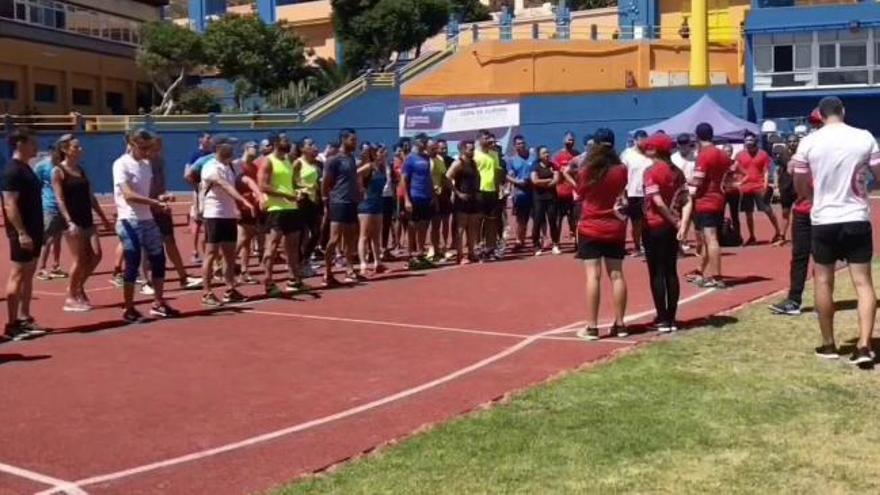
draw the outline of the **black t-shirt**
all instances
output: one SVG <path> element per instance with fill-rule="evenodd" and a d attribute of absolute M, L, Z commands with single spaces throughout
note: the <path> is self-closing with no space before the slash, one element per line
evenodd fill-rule
<path fill-rule="evenodd" d="M 41 242 L 44 230 L 41 197 L 41 182 L 35 173 L 27 164 L 13 158 L 4 168 L 2 186 L 3 191 L 14 192 L 18 193 L 17 207 L 25 229 L 29 236 L 36 242 Z M 17 237 L 18 233 L 9 220 L 4 209 L 4 222 L 8 237 Z"/>
<path fill-rule="evenodd" d="M 552 200 L 557 197 L 556 186 L 548 187 L 541 187 L 533 186 L 534 196 L 536 200 Z M 545 167 L 539 164 L 535 169 L 535 174 L 539 180 L 552 179 L 554 176 L 554 170 L 548 167 Z"/>
<path fill-rule="evenodd" d="M 780 192 L 794 193 L 794 187 L 792 175 L 788 172 L 788 163 L 790 160 L 792 155 L 788 148 L 777 153 L 775 157 L 776 166 L 776 170 Z"/>

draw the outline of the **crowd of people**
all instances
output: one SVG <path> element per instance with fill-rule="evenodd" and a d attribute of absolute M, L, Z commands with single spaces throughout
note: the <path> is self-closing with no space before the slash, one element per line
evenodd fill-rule
<path fill-rule="evenodd" d="M 611 278 L 614 319 L 608 334 L 624 338 L 627 286 L 622 267 L 625 257 L 644 258 L 657 317 L 651 326 L 661 332 L 677 331 L 680 287 L 677 259 L 691 249 L 700 257 L 699 267 L 683 278 L 704 289 L 723 289 L 721 245 L 756 245 L 755 209 L 767 216 L 775 232 L 769 242 L 783 247 L 792 231 L 791 288 L 787 299 L 771 306 L 773 313 L 799 315 L 810 254 L 814 258 L 823 345 L 815 351 L 824 358 L 836 353 L 832 330 L 834 265 L 839 259 L 848 262 L 859 297 L 861 337 L 852 360 L 860 365 L 874 360 L 869 345 L 875 307 L 869 262 L 872 252 L 866 169 L 880 165 L 876 143 L 869 133 L 844 125 L 841 100 L 826 97 L 810 117 L 816 131 L 807 135 L 761 136 L 745 131 L 740 151 L 719 140 L 708 122 L 677 136 L 636 131 L 624 153 L 617 155 L 615 133 L 603 127 L 585 136 L 580 150 L 574 133 L 565 133 L 562 149 L 554 153 L 545 145 L 530 147 L 523 135 L 514 136 L 506 156 L 490 131 L 479 131 L 473 140 L 460 141 L 454 157 L 447 142 L 424 134 L 402 139 L 393 146 L 359 141 L 355 130 L 346 129 L 322 149 L 311 137 L 294 141 L 283 133 L 245 144 L 229 136 L 204 134 L 183 172 L 192 189 L 193 261 L 200 266 L 200 277 L 191 277 L 175 240 L 171 204 L 176 198 L 168 192 L 161 137 L 144 128 L 125 135 L 125 150 L 112 166 L 116 237 L 113 282 L 123 289 L 123 320 L 133 323 L 145 320 L 134 304 L 136 288 L 153 298 L 150 316 L 165 319 L 179 314 L 164 298 L 165 265 L 170 260 L 182 289 L 202 291 L 201 303 L 210 308 L 247 300 L 237 288 L 243 284 L 261 284 L 267 298 L 311 289 L 306 280 L 321 273 L 324 287 L 359 283 L 386 270 L 385 262 L 403 258 L 413 270 L 429 269 L 442 262 L 466 264 L 499 260 L 508 252 L 561 255 L 564 234 L 571 238 L 586 273 L 587 324 L 577 335 L 589 340 L 601 338 L 598 320 L 602 271 Z M 111 230 L 110 216 L 99 206 L 82 163 L 84 149 L 75 134 L 61 137 L 48 157 L 31 167 L 38 148 L 33 135 L 23 128 L 8 135 L 13 155 L 3 174 L 4 215 L 12 263 L 7 289 L 8 320 L 2 340 L 21 340 L 46 333 L 30 314 L 33 279 L 69 278 L 63 311 L 82 312 L 91 310 L 86 283 L 103 257 L 94 216 Z M 60 267 L 60 241 L 65 238 L 72 259 L 69 274 Z M 281 287 L 272 270 L 277 263 L 285 266 L 286 279 Z M 745 213 L 747 238 L 741 238 L 740 213 Z M 782 226 L 771 204 L 775 199 L 781 204 Z M 633 248 L 625 249 L 629 225 Z M 254 266 L 262 266 L 262 279 L 255 277 Z"/>

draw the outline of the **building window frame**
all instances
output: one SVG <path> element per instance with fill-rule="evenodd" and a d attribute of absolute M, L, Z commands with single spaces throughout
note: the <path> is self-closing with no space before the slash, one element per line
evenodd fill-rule
<path fill-rule="evenodd" d="M 139 31 L 143 23 L 133 19 L 55 0 L 11 0 L 13 4 L 13 17 L 8 19 L 13 21 L 48 29 L 101 39 L 112 42 L 133 46 L 139 45 Z"/>
<path fill-rule="evenodd" d="M 34 101 L 37 103 L 51 104 L 58 103 L 58 86 L 53 84 L 39 83 L 34 83 Z"/>
<path fill-rule="evenodd" d="M 18 82 L 14 80 L 0 79 L 0 100 L 10 101 L 14 101 L 18 99 Z"/>
<path fill-rule="evenodd" d="M 851 87 L 869 87 L 880 83 L 880 29 L 864 28 L 854 31 L 845 29 L 813 31 L 807 32 L 758 34 L 752 35 L 752 85 L 754 90 L 765 91 L 844 88 Z M 790 70 L 779 71 L 776 56 L 780 53 L 786 53 L 785 46 L 790 46 L 793 59 Z M 809 67 L 799 64 L 805 52 L 804 46 L 809 46 L 810 62 Z M 847 55 L 857 57 L 857 63 L 845 64 Z M 851 48 L 864 48 L 863 52 L 844 53 Z M 802 51 L 802 57 L 798 59 L 797 54 L 798 46 Z"/>
<path fill-rule="evenodd" d="M 74 87 L 71 91 L 71 102 L 73 106 L 92 106 L 94 103 L 94 92 L 92 89 L 84 88 L 78 88 Z"/>

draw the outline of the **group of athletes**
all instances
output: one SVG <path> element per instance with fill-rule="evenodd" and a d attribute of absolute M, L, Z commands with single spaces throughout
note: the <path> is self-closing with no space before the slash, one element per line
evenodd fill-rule
<path fill-rule="evenodd" d="M 175 240 L 171 204 L 176 198 L 168 192 L 161 137 L 143 128 L 126 135 L 124 153 L 112 164 L 117 244 L 113 281 L 123 289 L 123 320 L 134 323 L 145 319 L 133 304 L 136 286 L 154 298 L 149 314 L 161 319 L 180 315 L 164 298 L 165 264 L 170 259 L 183 289 L 202 291 L 201 302 L 209 308 L 247 300 L 237 286 L 261 283 L 268 298 L 311 288 L 303 280 L 317 275 L 323 259 L 323 286 L 358 283 L 386 270 L 384 263 L 403 255 L 410 269 L 428 269 L 443 261 L 466 263 L 501 259 L 511 236 L 513 251 L 524 251 L 530 237 L 533 254 L 561 253 L 563 229 L 569 232 L 586 269 L 587 325 L 577 333 L 588 341 L 600 338 L 598 319 L 602 270 L 611 278 L 614 319 L 608 335 L 628 336 L 625 320 L 627 290 L 622 265 L 625 256 L 645 257 L 656 314 L 652 327 L 661 332 L 676 331 L 680 289 L 677 259 L 690 247 L 691 225 L 700 267 L 685 278 L 705 289 L 726 288 L 721 269 L 722 238 L 740 236 L 739 213 L 746 213 L 747 245 L 756 243 L 754 210 L 766 213 L 775 232 L 771 242 L 783 246 L 792 225 L 791 287 L 787 299 L 771 306 L 774 313 L 798 315 L 810 256 L 814 259 L 817 308 L 824 343 L 815 352 L 826 359 L 838 356 L 833 333 L 833 275 L 836 261 L 847 261 L 859 297 L 860 339 L 851 360 L 861 366 L 874 361 L 870 346 L 875 307 L 870 267 L 872 242 L 866 175 L 880 164 L 876 141 L 868 132 L 845 125 L 841 100 L 825 97 L 810 117 L 815 131 L 804 136 L 793 135 L 775 146 L 747 131 L 738 154 L 728 143 L 719 143 L 710 124 L 702 123 L 691 133 L 675 136 L 634 132 L 632 145 L 618 157 L 613 131 L 603 127 L 584 137 L 584 151 L 577 150 L 574 133 L 565 134 L 563 149 L 553 154 L 547 146 L 529 147 L 523 135 L 513 137 L 511 154 L 505 156 L 491 131 L 480 131 L 473 140 L 459 141 L 457 157 L 450 156 L 446 141 L 423 135 L 402 139 L 391 149 L 382 144 L 359 143 L 355 130 L 347 129 L 322 150 L 310 137 L 295 142 L 283 134 L 242 145 L 232 136 L 204 134 L 183 173 L 193 188 L 194 260 L 200 264 L 200 277 L 190 277 Z M 75 135 L 65 135 L 54 144 L 52 155 L 30 168 L 38 151 L 35 137 L 21 128 L 9 134 L 12 156 L 4 171 L 3 206 L 12 264 L 7 290 L 8 322 L 0 340 L 22 340 L 46 333 L 29 312 L 34 278 L 69 278 L 64 311 L 89 311 L 91 307 L 85 284 L 103 257 L 94 215 L 110 230 L 110 218 L 98 203 L 82 163 L 84 149 Z M 65 237 L 72 257 L 69 275 L 59 267 L 59 242 Z M 780 198 L 784 226 L 780 225 L 770 204 L 773 190 Z M 273 266 L 283 264 L 288 275 L 283 288 L 276 283 Z M 626 250 L 627 225 L 631 225 L 633 248 Z M 261 281 L 253 275 L 254 260 L 262 269 Z M 345 277 L 341 283 L 333 273 L 338 264 Z M 213 288 L 226 286 L 218 297 Z"/>

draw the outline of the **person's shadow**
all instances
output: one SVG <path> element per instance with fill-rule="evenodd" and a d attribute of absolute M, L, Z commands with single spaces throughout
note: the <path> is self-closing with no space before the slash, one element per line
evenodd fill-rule
<path fill-rule="evenodd" d="M 52 357 L 51 355 L 41 354 L 43 355 L 25 355 L 18 353 L 0 353 L 0 365 L 15 362 L 19 362 L 36 361 L 48 359 Z"/>

